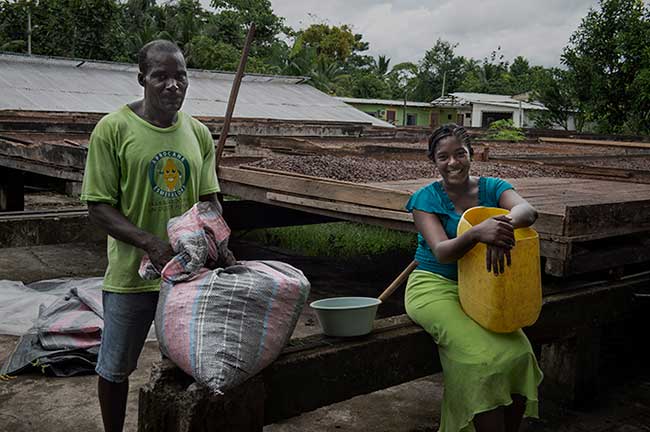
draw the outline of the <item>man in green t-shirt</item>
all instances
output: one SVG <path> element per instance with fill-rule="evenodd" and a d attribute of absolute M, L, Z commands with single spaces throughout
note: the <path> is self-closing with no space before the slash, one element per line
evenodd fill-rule
<path fill-rule="evenodd" d="M 138 82 L 144 89 L 144 99 L 129 104 L 101 119 L 91 135 L 81 197 L 88 205 L 90 221 L 108 232 L 108 264 L 103 285 L 104 326 L 96 371 L 99 375 L 98 392 L 105 431 L 122 431 L 128 391 L 128 377 L 135 370 L 145 339 L 154 317 L 158 298 L 159 281 L 143 281 L 138 274 L 139 263 L 144 254 L 148 254 L 154 266 L 161 270 L 174 254 L 167 237 L 166 224 L 170 218 L 181 215 L 199 201 L 212 201 L 220 207 L 216 194 L 219 190 L 215 169 L 214 143 L 207 127 L 180 110 L 188 87 L 188 79 L 185 60 L 179 48 L 169 41 L 157 40 L 147 44 L 140 50 Z"/>

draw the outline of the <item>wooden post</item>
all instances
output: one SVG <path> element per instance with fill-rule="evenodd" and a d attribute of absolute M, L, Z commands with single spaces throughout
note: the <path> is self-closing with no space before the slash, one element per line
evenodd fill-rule
<path fill-rule="evenodd" d="M 576 409 L 584 408 L 590 405 L 598 393 L 599 362 L 601 329 L 595 326 L 579 328 L 574 336 L 542 346 L 540 365 L 545 375 L 541 390 L 544 396 L 553 398 L 567 402 Z"/>
<path fill-rule="evenodd" d="M 216 168 L 218 168 L 221 158 L 229 130 L 230 124 L 234 110 L 239 89 L 243 76 L 255 30 L 255 24 L 251 23 L 246 39 L 237 71 L 233 83 L 230 94 L 226 113 L 223 126 L 219 138 L 216 151 Z"/>
<path fill-rule="evenodd" d="M 24 179 L 22 171 L 11 169 L 10 168 L 0 167 L 0 211 L 24 211 Z"/>

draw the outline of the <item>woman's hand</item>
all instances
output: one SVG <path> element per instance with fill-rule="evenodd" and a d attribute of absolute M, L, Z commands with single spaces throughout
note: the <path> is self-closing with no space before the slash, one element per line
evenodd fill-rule
<path fill-rule="evenodd" d="M 507 266 L 511 266 L 511 258 L 510 249 L 506 249 L 495 246 L 488 244 L 486 251 L 486 268 L 488 272 L 492 271 L 496 275 L 505 273 L 505 263 Z"/>
<path fill-rule="evenodd" d="M 474 227 L 476 237 L 478 241 L 493 246 L 509 251 L 515 244 L 514 229 L 508 214 L 496 217 L 487 219 Z"/>

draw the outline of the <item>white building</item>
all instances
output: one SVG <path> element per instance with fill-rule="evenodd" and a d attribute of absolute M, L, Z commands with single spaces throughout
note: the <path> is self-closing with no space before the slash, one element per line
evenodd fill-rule
<path fill-rule="evenodd" d="M 458 113 L 458 120 L 462 118 L 464 127 L 488 127 L 492 122 L 503 119 L 511 119 L 516 127 L 531 128 L 535 127 L 534 113 L 547 110 L 542 103 L 527 102 L 527 94 L 514 96 L 477 93 L 455 92 L 432 101 L 432 105 L 441 108 L 455 108 Z M 569 119 L 568 126 L 570 130 L 575 130 L 575 122 L 572 115 Z M 563 129 L 558 124 L 554 129 Z"/>

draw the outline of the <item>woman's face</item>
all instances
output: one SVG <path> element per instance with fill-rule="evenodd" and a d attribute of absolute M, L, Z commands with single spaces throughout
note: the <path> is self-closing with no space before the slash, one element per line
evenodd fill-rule
<path fill-rule="evenodd" d="M 460 184 L 465 182 L 469 176 L 470 160 L 469 150 L 456 136 L 448 136 L 439 141 L 436 146 L 434 156 L 434 162 L 440 174 L 447 184 Z"/>

